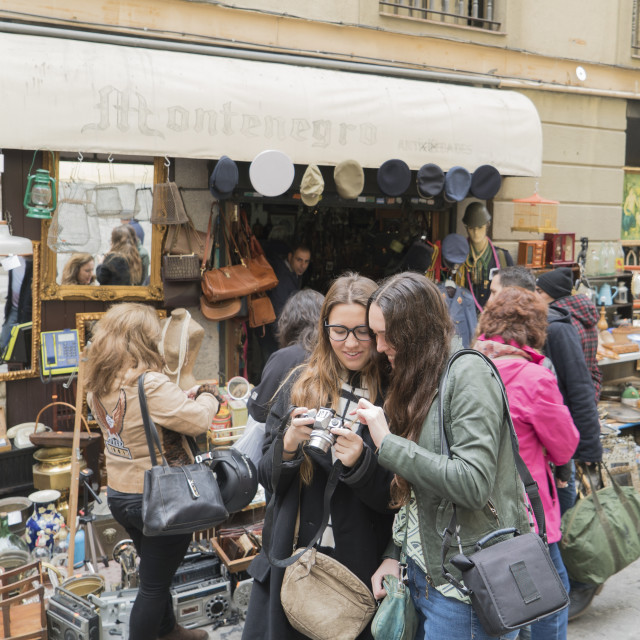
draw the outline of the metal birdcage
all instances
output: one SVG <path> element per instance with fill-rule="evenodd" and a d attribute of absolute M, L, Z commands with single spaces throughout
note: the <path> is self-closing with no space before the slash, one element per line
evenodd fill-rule
<path fill-rule="evenodd" d="M 557 210 L 559 202 L 542 198 L 536 193 L 528 198 L 513 200 L 514 206 L 513 221 L 511 231 L 525 231 L 543 233 L 555 233 L 558 231 L 557 226 Z"/>
<path fill-rule="evenodd" d="M 187 223 L 189 219 L 187 215 L 181 195 L 175 182 L 169 182 L 156 184 L 153 191 L 153 202 L 150 221 L 154 224 L 170 225 Z"/>

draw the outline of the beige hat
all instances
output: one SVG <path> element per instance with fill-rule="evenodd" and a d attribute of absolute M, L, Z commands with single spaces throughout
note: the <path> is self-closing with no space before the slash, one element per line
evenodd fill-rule
<path fill-rule="evenodd" d="M 341 162 L 335 167 L 334 174 L 334 179 L 337 191 L 340 196 L 345 199 L 355 199 L 362 193 L 364 186 L 364 172 L 360 164 L 354 160 L 346 160 Z"/>
<path fill-rule="evenodd" d="M 237 315 L 241 308 L 241 298 L 234 298 L 215 303 L 210 303 L 204 296 L 200 296 L 200 305 L 201 311 L 205 318 L 210 320 L 221 321 L 231 318 Z"/>
<path fill-rule="evenodd" d="M 324 181 L 320 171 L 317 165 L 311 164 L 306 169 L 301 182 L 300 191 L 301 198 L 303 203 L 308 206 L 315 206 L 321 198 L 324 187 Z"/>

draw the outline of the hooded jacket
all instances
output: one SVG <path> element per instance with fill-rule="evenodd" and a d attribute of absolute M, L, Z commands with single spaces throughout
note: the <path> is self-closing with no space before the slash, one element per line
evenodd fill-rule
<path fill-rule="evenodd" d="M 569 409 L 572 419 L 580 434 L 580 441 L 573 458 L 587 462 L 597 462 L 602 460 L 602 446 L 600 440 L 600 426 L 592 379 L 587 366 L 577 330 L 572 324 L 569 311 L 551 306 L 548 309 L 548 322 L 547 339 L 543 351 L 550 359 L 555 369 L 559 388 L 565 404 Z"/>

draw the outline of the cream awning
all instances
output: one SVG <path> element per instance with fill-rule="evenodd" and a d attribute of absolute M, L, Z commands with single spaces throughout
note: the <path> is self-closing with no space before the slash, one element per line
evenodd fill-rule
<path fill-rule="evenodd" d="M 402 158 L 413 170 L 431 161 L 446 170 L 457 164 L 471 171 L 483 164 L 494 164 L 502 175 L 533 176 L 541 174 L 542 138 L 540 119 L 530 99 L 516 92 L 496 90 L 284 64 L 27 35 L 3 33 L 0 38 L 0 55 L 4 66 L 0 74 L 0 147 L 216 159 L 225 154 L 237 161 L 251 161 L 260 152 L 270 148 L 286 152 L 296 164 L 334 165 L 344 159 L 355 159 L 365 167 L 377 167 L 390 158 Z"/>

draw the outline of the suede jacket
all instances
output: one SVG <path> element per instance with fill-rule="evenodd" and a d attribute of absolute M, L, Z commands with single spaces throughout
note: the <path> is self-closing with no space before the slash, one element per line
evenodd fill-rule
<path fill-rule="evenodd" d="M 427 581 L 434 586 L 448 584 L 441 571 L 441 553 L 444 530 L 449 524 L 455 502 L 463 552 L 467 554 L 473 553 L 475 543 L 486 534 L 501 528 L 514 527 L 527 534 L 531 529 L 524 499 L 524 488 L 515 465 L 509 429 L 499 385 L 491 369 L 480 357 L 470 354 L 461 357 L 452 365 L 444 393 L 444 420 L 452 456 L 452 460 L 442 453 L 437 392 L 425 419 L 417 443 L 390 433 L 383 439 L 378 456 L 378 464 L 399 474 L 410 483 L 417 501 L 423 555 L 427 569 Z M 448 552 L 445 567 L 459 580 L 461 573 L 448 562 L 459 551 L 455 541 Z M 399 548 L 389 543 L 386 556 L 399 558 Z M 498 536 L 493 543 L 503 539 Z"/>

